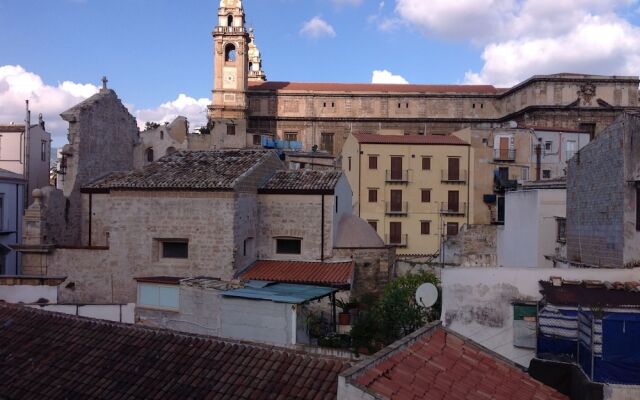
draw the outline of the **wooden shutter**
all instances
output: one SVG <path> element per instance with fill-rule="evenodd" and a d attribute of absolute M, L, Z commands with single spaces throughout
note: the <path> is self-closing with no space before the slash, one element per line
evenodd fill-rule
<path fill-rule="evenodd" d="M 422 160 L 422 170 L 431 170 L 431 158 L 429 157 L 423 157 Z"/>
<path fill-rule="evenodd" d="M 458 223 L 447 223 L 447 236 L 457 236 L 459 232 L 459 228 Z"/>
<path fill-rule="evenodd" d="M 424 203 L 430 203 L 431 201 L 431 190 L 429 189 L 422 189 L 421 192 L 421 201 Z"/>
<path fill-rule="evenodd" d="M 378 167 L 377 164 L 378 157 L 376 156 L 369 156 L 369 169 L 373 170 L 377 170 Z"/>
<path fill-rule="evenodd" d="M 457 191 L 449 191 L 448 194 L 448 211 L 455 212 L 459 212 L 460 207 L 459 206 L 459 192 Z"/>
<path fill-rule="evenodd" d="M 401 222 L 390 222 L 390 243 L 393 244 L 400 244 L 402 240 L 402 229 Z"/>
<path fill-rule="evenodd" d="M 391 190 L 391 206 L 390 210 L 394 212 L 402 212 L 402 191 L 400 190 Z"/>
<path fill-rule="evenodd" d="M 501 137 L 500 140 L 499 144 L 500 154 L 500 159 L 503 160 L 508 160 L 509 158 L 509 143 L 510 139 L 507 137 Z"/>
<path fill-rule="evenodd" d="M 368 196 L 368 201 L 371 203 L 375 203 L 378 201 L 377 194 L 378 193 L 377 189 L 369 189 Z"/>
<path fill-rule="evenodd" d="M 402 180 L 402 170 L 403 166 L 402 157 L 391 157 L 391 179 L 394 180 Z"/>
<path fill-rule="evenodd" d="M 424 235 L 429 235 L 430 233 L 430 221 L 421 221 L 421 234 Z"/>
<path fill-rule="evenodd" d="M 451 181 L 456 181 L 460 180 L 460 159 L 458 158 L 453 158 L 453 157 L 448 159 L 448 179 Z"/>

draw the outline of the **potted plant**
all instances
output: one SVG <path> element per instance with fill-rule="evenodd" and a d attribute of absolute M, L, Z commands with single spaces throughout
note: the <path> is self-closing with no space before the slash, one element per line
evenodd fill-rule
<path fill-rule="evenodd" d="M 351 311 L 357 309 L 358 305 L 356 301 L 351 299 L 346 300 L 336 299 L 336 306 L 342 310 L 342 312 L 338 314 L 338 325 L 351 325 L 352 319 L 352 315 Z"/>

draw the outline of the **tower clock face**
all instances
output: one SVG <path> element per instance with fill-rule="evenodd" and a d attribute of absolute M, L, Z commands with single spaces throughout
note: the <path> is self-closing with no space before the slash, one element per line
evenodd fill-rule
<path fill-rule="evenodd" d="M 235 89 L 237 85 L 237 70 L 234 68 L 230 67 L 226 67 L 224 68 L 223 77 L 223 88 L 226 89 Z"/>

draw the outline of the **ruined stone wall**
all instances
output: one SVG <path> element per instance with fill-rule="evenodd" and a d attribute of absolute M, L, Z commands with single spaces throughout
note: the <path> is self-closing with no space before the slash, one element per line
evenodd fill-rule
<path fill-rule="evenodd" d="M 602 133 L 599 137 L 581 150 L 578 156 L 574 157 L 569 163 L 567 182 L 567 257 L 571 261 L 609 268 L 619 268 L 623 266 L 624 233 L 623 235 L 624 199 L 625 182 L 624 177 L 624 119 L 619 119 Z"/>
<path fill-rule="evenodd" d="M 493 225 L 465 225 L 458 235 L 447 238 L 444 244 L 444 249 L 445 263 L 451 265 L 467 267 L 489 267 L 498 265 L 497 254 L 497 226 Z"/>
<path fill-rule="evenodd" d="M 380 248 L 378 249 L 335 249 L 334 255 L 336 259 L 352 259 L 355 264 L 351 296 L 358 298 L 367 293 L 380 294 L 389 281 L 393 278 L 392 274 L 394 269 L 395 257 L 395 248 Z"/>

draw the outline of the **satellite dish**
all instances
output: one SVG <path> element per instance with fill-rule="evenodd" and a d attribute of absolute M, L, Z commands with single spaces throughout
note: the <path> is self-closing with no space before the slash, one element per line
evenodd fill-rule
<path fill-rule="evenodd" d="M 432 307 L 436 302 L 438 298 L 438 291 L 435 285 L 431 283 L 425 283 L 420 286 L 416 291 L 416 300 L 417 304 L 426 308 Z"/>

